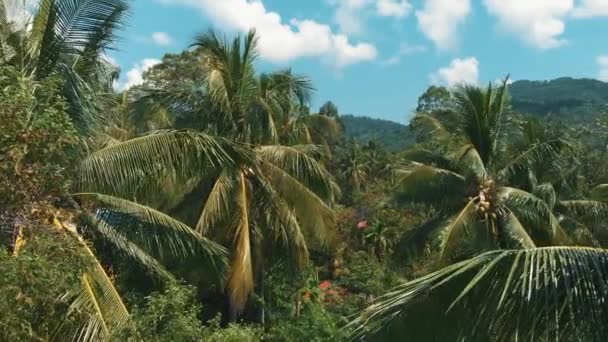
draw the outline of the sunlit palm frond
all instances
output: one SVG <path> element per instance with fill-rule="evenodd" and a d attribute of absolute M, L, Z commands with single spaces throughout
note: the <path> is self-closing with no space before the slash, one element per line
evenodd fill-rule
<path fill-rule="evenodd" d="M 447 224 L 434 233 L 435 244 L 438 245 L 439 257 L 440 261 L 447 261 L 454 258 L 458 258 L 468 247 L 463 244 L 478 245 L 481 243 L 487 246 L 483 238 L 488 235 L 485 231 L 480 234 L 479 227 L 479 222 L 477 222 L 477 213 L 475 209 L 475 202 L 469 201 L 459 212 L 447 220 Z"/>
<path fill-rule="evenodd" d="M 291 146 L 274 145 L 270 146 L 261 146 L 256 149 L 257 155 L 264 161 L 271 163 L 280 168 L 306 187 L 313 191 L 330 204 L 339 193 L 339 189 L 332 176 L 318 160 L 313 157 L 323 155 L 322 147 L 314 145 L 301 145 Z"/>
<path fill-rule="evenodd" d="M 533 238 L 537 245 L 566 244 L 567 238 L 557 219 L 552 212 L 547 203 L 541 199 L 525 191 L 519 189 L 508 187 L 503 187 L 499 189 L 498 197 L 501 204 L 506 206 L 518 219 L 522 223 L 526 230 Z"/>
<path fill-rule="evenodd" d="M 605 304 L 608 299 L 608 254 L 605 250 L 573 247 L 552 247 L 518 250 L 493 251 L 453 265 L 402 285 L 381 297 L 348 326 L 354 329 L 354 337 L 369 340 L 396 340 L 403 338 L 418 340 L 461 340 L 474 341 L 493 340 L 504 341 L 527 340 L 571 340 L 602 341 L 608 339 L 608 329 L 603 322 L 608 310 Z"/>
<path fill-rule="evenodd" d="M 210 136 L 203 133 L 191 131 L 162 131 L 110 146 L 89 155 L 82 163 L 80 167 L 79 187 L 81 191 L 103 193 L 131 199 L 138 194 L 145 198 L 138 198 L 140 201 L 163 189 L 160 184 L 169 177 L 173 177 L 175 186 L 183 185 L 194 179 L 200 179 L 210 173 L 217 172 L 225 167 L 232 167 L 253 158 L 248 150 L 226 139 Z"/>
<path fill-rule="evenodd" d="M 485 165 L 478 152 L 473 145 L 468 144 L 462 147 L 456 154 L 455 159 L 457 164 L 462 172 L 466 175 L 473 175 L 478 182 L 483 182 L 488 176 Z"/>
<path fill-rule="evenodd" d="M 92 251 L 84 240 L 78 233 L 75 227 L 64 223 L 55 218 L 53 221 L 55 226 L 71 235 L 79 243 L 88 259 L 89 264 L 82 276 L 81 285 L 78 291 L 65 294 L 64 299 L 72 301 L 69 308 L 69 314 L 78 313 L 86 313 L 88 317 L 77 330 L 74 339 L 81 341 L 95 341 L 108 339 L 114 332 L 118 331 L 128 323 L 130 316 L 128 311 L 112 281 Z"/>
<path fill-rule="evenodd" d="M 296 178 L 281 168 L 270 162 L 261 160 L 260 169 L 265 180 L 288 205 L 293 209 L 304 232 L 304 235 L 312 238 L 323 244 L 327 244 L 333 242 L 335 237 L 335 216 L 333 210 L 328 206 L 326 202 Z"/>
<path fill-rule="evenodd" d="M 237 315 L 241 313 L 254 287 L 251 232 L 250 211 L 250 206 L 251 200 L 249 186 L 245 174 L 241 172 L 239 176 L 238 185 L 238 191 L 236 200 L 238 209 L 235 212 L 234 223 L 234 229 L 232 254 L 230 266 L 230 273 L 228 278 L 227 287 L 229 297 L 231 305 L 232 315 Z"/>

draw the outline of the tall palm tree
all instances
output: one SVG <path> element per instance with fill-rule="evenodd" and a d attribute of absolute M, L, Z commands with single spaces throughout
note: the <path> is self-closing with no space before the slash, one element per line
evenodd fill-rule
<path fill-rule="evenodd" d="M 116 36 L 116 32 L 123 24 L 129 7 L 127 0 L 42 0 L 38 1 L 24 0 L 1 0 L 0 5 L 0 63 L 10 65 L 39 80 L 54 77 L 59 78 L 63 85 L 62 95 L 66 98 L 70 106 L 70 115 L 79 129 L 87 130 L 102 117 L 102 112 L 112 100 L 112 84 L 119 70 L 104 58 L 104 51 L 110 47 Z"/>
<path fill-rule="evenodd" d="M 308 259 L 308 244 L 315 241 L 322 247 L 331 240 L 335 219 L 330 206 L 338 190 L 331 176 L 319 162 L 323 150 L 315 145 L 306 144 L 289 146 L 279 145 L 279 124 L 293 113 L 294 104 L 302 104 L 311 88 L 308 80 L 289 71 L 256 75 L 253 65 L 256 54 L 256 38 L 253 30 L 242 41 L 239 36 L 229 43 L 212 31 L 197 37 L 195 44 L 204 55 L 202 67 L 208 75 L 202 84 L 178 84 L 149 90 L 144 99 L 161 104 L 176 117 L 189 117 L 190 130 L 159 132 L 115 145 L 93 154 L 89 159 L 92 166 L 103 164 L 103 168 L 90 167 L 85 179 L 92 191 L 132 200 L 158 208 L 156 194 L 162 193 L 168 181 L 177 197 L 171 204 L 164 203 L 163 211 L 181 217 L 200 233 L 222 243 L 232 253 L 226 289 L 230 304 L 230 315 L 233 319 L 242 311 L 257 282 L 263 294 L 264 264 L 276 256 L 289 257 L 301 265 Z M 239 148 L 233 147 L 234 163 L 229 165 L 217 163 L 211 167 L 200 164 L 202 149 L 197 148 L 202 141 L 209 142 L 215 139 L 228 147 L 230 141 L 236 142 Z M 201 130 L 221 135 L 225 138 L 214 138 Z"/>
<path fill-rule="evenodd" d="M 397 187 L 397 200 L 403 203 L 413 202 L 434 206 L 437 210 L 436 224 L 428 225 L 415 231 L 409 240 L 415 245 L 424 246 L 431 240 L 439 253 L 440 259 L 447 260 L 465 257 L 475 252 L 500 248 L 530 248 L 540 245 L 560 244 L 566 241 L 566 237 L 551 209 L 542 199 L 529 192 L 509 185 L 509 178 L 519 168 L 546 155 L 555 155 L 557 148 L 563 143 L 559 139 L 539 142 L 524 150 L 515 149 L 512 143 L 520 131 L 516 118 L 510 110 L 506 79 L 500 86 L 490 85 L 485 89 L 467 85 L 460 86 L 454 93 L 454 108 L 439 115 L 420 113 L 414 119 L 418 126 L 432 141 L 427 144 L 430 148 L 416 148 L 403 154 L 410 166 L 397 171 L 401 175 Z"/>

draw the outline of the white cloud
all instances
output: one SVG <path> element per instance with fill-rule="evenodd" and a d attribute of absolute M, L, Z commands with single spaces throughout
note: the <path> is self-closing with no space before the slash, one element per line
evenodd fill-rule
<path fill-rule="evenodd" d="M 364 30 L 364 22 L 367 15 L 362 11 L 370 5 L 371 1 L 369 0 L 334 0 L 329 3 L 337 6 L 337 8 L 334 17 L 335 22 L 338 24 L 341 32 L 349 34 L 361 34 Z"/>
<path fill-rule="evenodd" d="M 604 16 L 608 16 L 608 0 L 581 0 L 580 4 L 575 8 L 572 14 L 574 17 L 581 18 L 586 18 Z"/>
<path fill-rule="evenodd" d="M 412 6 L 408 0 L 326 0 L 332 5 L 337 7 L 334 18 L 339 27 L 341 32 L 352 34 L 362 34 L 365 30 L 365 21 L 369 16 L 374 14 L 383 17 L 387 17 L 402 18 L 406 16 L 411 12 Z"/>
<path fill-rule="evenodd" d="M 564 20 L 571 12 L 574 8 L 574 0 L 484 0 L 485 5 L 489 13 L 497 17 L 499 22 L 499 27 L 518 36 L 527 43 L 535 47 L 542 49 L 547 49 L 559 47 L 566 43 L 566 40 L 561 37 L 565 30 L 565 25 Z"/>
<path fill-rule="evenodd" d="M 598 79 L 604 81 L 604 82 L 608 82 L 608 55 L 604 55 L 606 56 L 599 56 L 597 59 L 597 63 L 599 67 Z"/>
<path fill-rule="evenodd" d="M 164 32 L 154 32 L 151 37 L 153 42 L 161 46 L 167 46 L 171 44 L 173 40 L 172 38 L 168 33 Z"/>
<path fill-rule="evenodd" d="M 458 41 L 457 37 L 458 29 L 464 22 L 471 11 L 471 5 L 470 0 L 426 0 L 423 9 L 416 11 L 416 16 L 418 20 L 418 26 L 421 32 L 429 39 L 433 41 L 438 48 L 443 49 L 453 49 Z"/>
<path fill-rule="evenodd" d="M 449 66 L 440 69 L 436 72 L 430 75 L 430 81 L 434 84 L 440 84 L 450 86 L 454 86 L 460 83 L 466 83 L 477 84 L 479 77 L 479 63 L 475 56 L 463 59 L 456 58 L 450 62 Z"/>
<path fill-rule="evenodd" d="M 406 42 L 402 42 L 400 45 L 399 50 L 396 54 L 390 57 L 382 62 L 385 66 L 389 66 L 399 64 L 401 61 L 402 57 L 413 54 L 425 52 L 427 49 L 427 47 L 422 45 L 412 45 Z"/>
<path fill-rule="evenodd" d="M 155 59 L 143 59 L 143 60 L 135 64 L 132 69 L 129 70 L 126 75 L 126 79 L 124 82 L 120 82 L 116 84 L 116 88 L 120 90 L 125 90 L 137 85 L 141 85 L 143 82 L 143 73 L 157 64 L 161 63 L 161 60 Z"/>
<path fill-rule="evenodd" d="M 376 8 L 377 12 L 380 16 L 384 16 L 395 17 L 399 18 L 407 16 L 411 10 L 412 6 L 407 0 L 377 0 L 376 4 Z"/>
<path fill-rule="evenodd" d="M 313 20 L 304 20 L 292 19 L 285 23 L 278 13 L 267 10 L 261 0 L 162 0 L 166 3 L 178 3 L 193 6 L 200 9 L 221 27 L 245 32 L 252 28 L 256 29 L 259 34 L 259 45 L 261 57 L 272 62 L 284 63 L 302 57 L 319 57 L 338 67 L 342 67 L 356 63 L 376 59 L 377 51 L 374 45 L 367 43 L 351 43 L 346 35 L 333 33 L 329 25 L 319 23 Z M 349 0 L 353 1 L 365 1 L 363 0 Z"/>

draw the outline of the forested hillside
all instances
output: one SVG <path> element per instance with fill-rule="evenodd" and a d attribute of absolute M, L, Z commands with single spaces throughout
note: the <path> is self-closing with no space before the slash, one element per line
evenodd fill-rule
<path fill-rule="evenodd" d="M 346 137 L 355 139 L 363 143 L 371 141 L 375 141 L 385 146 L 392 151 L 397 151 L 413 144 L 414 140 L 413 135 L 407 126 L 388 120 L 376 119 L 364 116 L 342 115 L 340 118 L 344 125 L 344 133 Z"/>
<path fill-rule="evenodd" d="M 576 79 L 565 77 L 547 81 L 532 81 L 522 80 L 512 83 L 509 88 L 512 99 L 513 109 L 519 112 L 566 123 L 578 123 L 587 122 L 598 118 L 600 114 L 608 112 L 608 83 L 592 79 Z"/>

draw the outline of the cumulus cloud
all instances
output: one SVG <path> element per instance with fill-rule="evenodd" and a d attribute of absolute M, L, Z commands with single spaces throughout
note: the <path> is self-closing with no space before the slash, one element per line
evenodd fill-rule
<path fill-rule="evenodd" d="M 373 15 L 384 17 L 402 18 L 407 16 L 411 12 L 412 6 L 408 0 L 326 0 L 332 5 L 336 6 L 336 10 L 334 18 L 339 27 L 341 32 L 352 34 L 362 34 L 365 30 L 365 22 L 367 18 Z"/>
<path fill-rule="evenodd" d="M 606 56 L 599 56 L 597 59 L 597 63 L 599 67 L 598 79 L 604 81 L 604 82 L 608 82 L 608 55 L 604 55 Z"/>
<path fill-rule="evenodd" d="M 561 37 L 565 30 L 565 24 L 564 20 L 571 12 L 574 8 L 574 0 L 484 0 L 484 3 L 489 13 L 497 17 L 499 22 L 499 27 L 504 30 L 520 37 L 520 39 L 533 46 L 542 49 L 547 49 L 559 47 L 566 43 L 566 40 Z"/>
<path fill-rule="evenodd" d="M 376 8 L 378 15 L 383 16 L 391 17 L 395 17 L 399 18 L 407 16 L 411 10 L 412 6 L 407 0 L 377 0 L 376 4 Z"/>
<path fill-rule="evenodd" d="M 477 84 L 479 79 L 479 61 L 474 57 L 468 57 L 470 58 L 460 59 L 458 58 L 451 61 L 447 67 L 441 68 L 436 72 L 430 75 L 430 79 L 431 83 L 436 84 L 446 85 L 451 87 L 461 83 L 466 83 Z"/>
<path fill-rule="evenodd" d="M 153 42 L 161 46 L 167 46 L 171 44 L 173 40 L 172 38 L 168 33 L 164 32 L 154 32 L 151 37 Z"/>
<path fill-rule="evenodd" d="M 604 16 L 608 16 L 608 0 L 581 0 L 580 4 L 576 7 L 572 13 L 574 17 L 579 18 L 586 18 Z"/>
<path fill-rule="evenodd" d="M 120 90 L 125 90 L 137 85 L 141 85 L 143 82 L 143 73 L 157 64 L 161 63 L 161 60 L 148 58 L 141 61 L 135 64 L 126 74 L 126 80 L 123 82 L 119 82 L 115 87 Z"/>
<path fill-rule="evenodd" d="M 188 5 L 198 8 L 208 16 L 219 26 L 244 32 L 252 28 L 256 29 L 259 34 L 260 57 L 273 62 L 282 63 L 302 57 L 319 57 L 338 67 L 342 67 L 360 62 L 374 60 L 378 54 L 375 46 L 369 43 L 351 43 L 346 35 L 333 33 L 329 25 L 319 23 L 313 20 L 304 20 L 292 19 L 285 22 L 278 13 L 266 9 L 261 0 L 162 0 L 166 3 L 176 3 Z M 363 0 L 349 0 L 353 1 L 365 1 Z"/>
<path fill-rule="evenodd" d="M 424 6 L 421 10 L 416 11 L 416 15 L 418 22 L 418 27 L 423 34 L 429 39 L 434 42 L 439 49 L 453 49 L 458 41 L 457 36 L 459 27 L 464 23 L 471 10 L 471 4 L 470 0 L 426 0 Z"/>
<path fill-rule="evenodd" d="M 425 52 L 427 49 L 427 47 L 422 45 L 412 45 L 406 42 L 401 42 L 398 52 L 394 55 L 383 61 L 382 64 L 389 66 L 399 64 L 404 56 L 410 55 L 412 54 Z"/>

